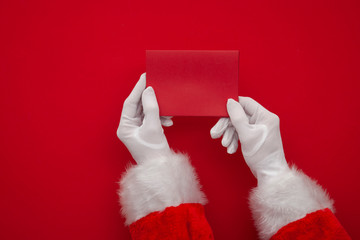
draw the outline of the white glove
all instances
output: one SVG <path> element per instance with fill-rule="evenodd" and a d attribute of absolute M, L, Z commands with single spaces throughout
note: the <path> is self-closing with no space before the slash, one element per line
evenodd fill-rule
<path fill-rule="evenodd" d="M 117 136 L 125 145 L 135 160 L 138 164 L 149 159 L 159 157 L 170 152 L 169 146 L 161 125 L 167 126 L 171 126 L 173 123 L 170 117 L 159 117 L 159 109 L 154 90 L 150 87 L 146 88 L 146 76 L 144 72 L 141 76 L 131 93 L 125 101 L 124 103 L 119 126 L 117 130 Z"/>
<path fill-rule="evenodd" d="M 228 148 L 228 154 L 236 153 L 238 139 L 240 139 L 241 147 L 244 158 L 250 169 L 259 182 L 269 177 L 274 176 L 284 171 L 289 170 L 284 154 L 280 132 L 278 116 L 268 111 L 258 103 L 252 99 L 247 97 L 239 97 L 239 103 L 230 98 L 227 103 L 227 110 L 230 118 L 221 118 L 210 131 L 212 138 L 220 138 L 223 134 L 222 145 Z"/>

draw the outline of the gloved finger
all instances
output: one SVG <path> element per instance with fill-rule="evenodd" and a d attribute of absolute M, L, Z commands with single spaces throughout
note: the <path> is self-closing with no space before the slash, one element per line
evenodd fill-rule
<path fill-rule="evenodd" d="M 233 136 L 235 132 L 235 128 L 232 126 L 230 126 L 226 129 L 221 142 L 224 147 L 228 147 L 232 141 L 233 140 Z"/>
<path fill-rule="evenodd" d="M 127 116 L 132 118 L 136 116 L 138 112 L 141 97 L 146 85 L 146 75 L 147 74 L 143 73 L 130 94 L 124 102 L 122 112 L 122 116 Z"/>
<path fill-rule="evenodd" d="M 229 118 L 220 118 L 216 124 L 211 128 L 210 133 L 210 134 L 213 139 L 217 139 L 217 138 L 221 137 L 227 128 L 230 122 Z"/>
<path fill-rule="evenodd" d="M 250 118 L 254 116 L 259 110 L 266 110 L 264 107 L 253 99 L 249 97 L 243 97 L 239 96 L 239 102 L 240 104 L 243 108 L 245 112 Z"/>
<path fill-rule="evenodd" d="M 159 109 L 155 93 L 152 87 L 148 87 L 143 91 L 142 98 L 142 103 L 143 107 L 144 117 L 143 125 L 150 128 L 156 128 L 160 127 L 161 129 L 161 123 L 159 113 Z"/>
<path fill-rule="evenodd" d="M 227 103 L 227 110 L 232 124 L 235 128 L 241 141 L 242 137 L 242 136 L 246 136 L 249 130 L 249 120 L 244 111 L 244 110 L 240 104 L 240 103 L 232 99 L 229 99 Z"/>
<path fill-rule="evenodd" d="M 173 117 L 169 117 L 161 116 L 160 118 L 162 126 L 169 127 L 173 125 L 173 120 L 171 118 Z"/>
<path fill-rule="evenodd" d="M 144 113 L 143 112 L 143 107 L 141 103 L 139 103 L 137 108 L 135 116 L 138 117 L 142 120 L 143 118 Z"/>
<path fill-rule="evenodd" d="M 236 132 L 233 136 L 232 140 L 230 144 L 227 148 L 227 153 L 230 154 L 231 154 L 235 153 L 238 147 L 238 141 L 239 141 L 237 133 Z"/>

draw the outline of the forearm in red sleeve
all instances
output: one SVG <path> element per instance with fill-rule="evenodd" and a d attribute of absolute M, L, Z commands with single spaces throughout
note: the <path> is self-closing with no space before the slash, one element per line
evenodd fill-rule
<path fill-rule="evenodd" d="M 325 190 L 314 180 L 310 178 L 302 172 L 293 167 L 289 171 L 285 171 L 278 175 L 262 183 L 252 190 L 250 197 L 250 205 L 252 213 L 259 235 L 261 239 L 271 239 L 273 240 L 286 239 L 351 239 L 334 215 L 333 201 Z"/>
<path fill-rule="evenodd" d="M 121 179 L 119 193 L 122 209 L 122 213 L 126 220 L 124 224 L 129 226 L 130 232 L 133 240 L 158 239 L 187 239 L 191 240 L 200 239 L 213 239 L 213 234 L 205 216 L 204 210 L 204 206 L 207 202 L 205 195 L 201 190 L 201 186 L 196 173 L 187 156 L 182 154 L 172 152 L 170 155 L 163 156 L 158 159 L 150 159 L 140 164 L 132 166 L 128 169 Z"/>

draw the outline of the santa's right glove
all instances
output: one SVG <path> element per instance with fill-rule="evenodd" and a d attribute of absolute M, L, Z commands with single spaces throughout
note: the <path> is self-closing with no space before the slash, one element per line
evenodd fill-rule
<path fill-rule="evenodd" d="M 228 100 L 227 107 L 230 119 L 226 118 L 220 119 L 218 123 L 211 129 L 211 134 L 213 138 L 219 137 L 224 133 L 222 144 L 227 148 L 231 143 L 239 138 L 243 155 L 246 162 L 253 174 L 259 181 L 264 181 L 267 177 L 275 176 L 282 172 L 290 170 L 285 159 L 279 127 L 279 117 L 276 115 L 270 112 L 252 99 L 245 97 L 239 97 L 239 103 L 231 99 Z M 231 150 L 230 153 L 236 152 L 236 148 Z"/>
<path fill-rule="evenodd" d="M 250 198 L 250 206 L 261 239 L 292 239 L 296 238 L 307 239 L 311 236 L 320 239 L 324 239 L 324 234 L 328 234 L 336 239 L 348 239 L 348 236 L 331 211 L 334 211 L 333 202 L 324 189 L 313 180 L 294 167 L 290 168 L 286 162 L 281 139 L 279 123 L 279 117 L 267 110 L 253 99 L 246 97 L 239 97 L 239 102 L 229 99 L 227 103 L 227 109 L 230 118 L 221 118 L 211 130 L 211 138 L 220 138 L 223 134 L 222 144 L 227 150 L 229 154 L 235 153 L 240 139 L 242 153 L 247 164 L 258 182 L 258 186 L 251 191 Z"/>

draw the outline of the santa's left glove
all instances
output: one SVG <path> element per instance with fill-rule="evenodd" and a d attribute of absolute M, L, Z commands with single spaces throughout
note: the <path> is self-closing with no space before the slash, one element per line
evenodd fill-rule
<path fill-rule="evenodd" d="M 199 183 L 197 175 L 189 160 L 188 156 L 171 150 L 164 134 L 162 126 L 172 126 L 172 118 L 159 116 L 159 109 L 154 90 L 150 87 L 146 88 L 146 76 L 144 73 L 124 103 L 117 135 L 130 152 L 137 164 L 130 166 L 123 175 L 120 182 L 119 194 L 122 213 L 126 220 L 125 224 L 130 226 L 130 231 L 133 239 L 162 239 L 162 236 L 168 236 L 172 239 L 188 239 L 184 236 L 195 236 L 191 239 L 212 239 L 212 231 L 205 218 L 203 206 L 207 201 Z"/>
<path fill-rule="evenodd" d="M 173 124 L 171 118 L 167 117 L 159 117 L 159 109 L 154 90 L 150 87 L 146 88 L 146 76 L 144 72 L 141 76 L 131 93 L 125 101 L 124 103 L 119 126 L 117 130 L 117 136 L 125 145 L 133 157 L 138 164 L 148 159 L 152 159 L 170 153 L 170 149 L 162 128 L 162 125 L 166 126 L 170 126 Z"/>

